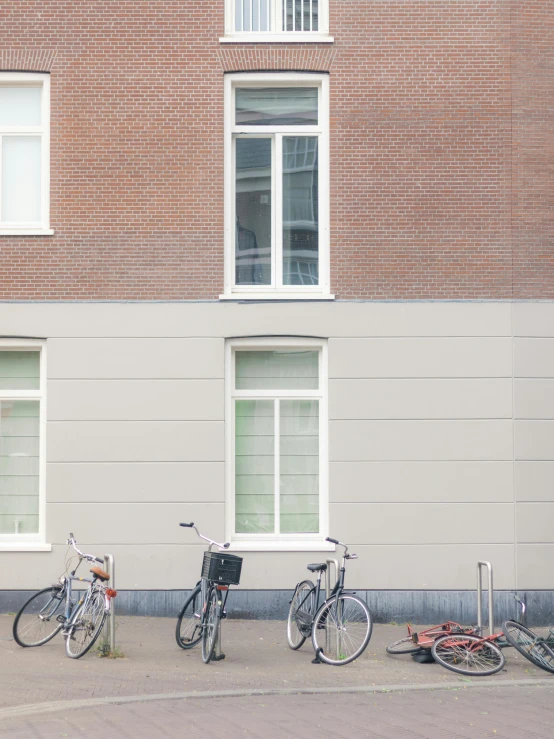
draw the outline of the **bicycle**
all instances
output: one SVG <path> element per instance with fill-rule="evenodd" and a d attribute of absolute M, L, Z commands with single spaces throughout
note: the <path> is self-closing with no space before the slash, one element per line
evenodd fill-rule
<path fill-rule="evenodd" d="M 79 561 L 73 571 L 67 574 L 70 562 L 66 561 L 66 570 L 57 583 L 36 593 L 24 603 L 14 619 L 13 634 L 16 643 L 23 647 L 32 647 L 44 645 L 52 639 L 61 631 L 64 637 L 67 657 L 77 659 L 82 657 L 93 645 L 101 632 L 107 616 L 111 609 L 111 600 L 117 595 L 116 591 L 107 587 L 110 575 L 98 566 L 91 567 L 92 579 L 76 576 L 76 571 L 83 561 L 103 563 L 102 559 L 82 552 L 77 548 L 74 536 L 71 532 L 66 543 L 76 551 Z M 90 584 L 76 603 L 73 598 L 72 581 L 86 582 Z"/>
<path fill-rule="evenodd" d="M 328 536 L 326 540 L 345 549 L 337 580 L 329 597 L 319 606 L 322 573 L 328 571 L 325 563 L 307 565 L 307 570 L 317 574 L 317 583 L 305 580 L 297 584 L 291 601 L 287 623 L 287 638 L 290 649 L 298 650 L 310 635 L 316 655 L 313 663 L 322 662 L 333 665 L 344 665 L 350 663 L 361 655 L 369 642 L 372 632 L 372 618 L 366 604 L 353 592 L 344 589 L 345 571 L 346 560 L 358 558 L 356 554 L 348 554 L 348 546 Z"/>
<path fill-rule="evenodd" d="M 501 649 L 512 646 L 535 665 L 554 674 L 554 630 L 550 629 L 548 637 L 540 637 L 519 621 L 508 620 L 503 623 L 502 631 L 483 637 L 479 634 L 479 629 L 475 629 L 473 633 L 464 635 L 457 634 L 445 635 L 434 642 L 431 649 L 432 656 L 438 663 L 450 670 L 467 675 L 493 675 L 504 667 L 505 659 Z M 525 620 L 526 607 L 519 597 L 514 595 L 521 609 L 521 619 Z"/>
<path fill-rule="evenodd" d="M 221 550 L 229 549 L 230 543 L 220 544 L 202 535 L 193 523 L 179 523 L 183 527 L 194 528 L 198 536 L 209 543 L 208 549 L 204 554 L 200 580 L 187 599 L 178 617 L 176 629 L 176 641 L 180 648 L 189 649 L 202 642 L 202 660 L 207 664 L 212 660 L 217 661 L 225 658 L 224 654 L 213 655 L 220 635 L 220 620 L 226 617 L 226 604 L 230 585 L 239 585 L 242 563 L 242 558 L 235 555 L 212 551 L 212 546 L 216 546 Z M 222 601 L 221 593 L 225 593 Z"/>

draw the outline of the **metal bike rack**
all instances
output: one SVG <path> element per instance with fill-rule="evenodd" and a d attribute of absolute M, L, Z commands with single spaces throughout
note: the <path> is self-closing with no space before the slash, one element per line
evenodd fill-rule
<path fill-rule="evenodd" d="M 494 634 L 494 603 L 493 580 L 493 572 L 491 563 L 486 561 L 478 561 L 477 566 L 477 615 L 478 627 L 482 633 L 483 626 L 482 605 L 482 595 L 483 591 L 482 578 L 482 568 L 486 567 L 488 571 L 488 587 L 489 635 Z"/>
<path fill-rule="evenodd" d="M 335 569 L 335 583 L 338 578 L 339 572 L 339 564 L 337 559 L 326 559 L 327 568 L 325 582 L 326 600 L 330 597 L 331 592 L 330 575 L 330 565 L 334 565 Z"/>
<path fill-rule="evenodd" d="M 115 654 L 115 598 L 111 598 L 110 611 L 108 623 L 108 634 L 111 654 Z M 115 590 L 115 571 L 114 558 L 112 554 L 104 554 L 104 558 L 105 568 L 110 577 L 109 583 L 111 588 Z"/>

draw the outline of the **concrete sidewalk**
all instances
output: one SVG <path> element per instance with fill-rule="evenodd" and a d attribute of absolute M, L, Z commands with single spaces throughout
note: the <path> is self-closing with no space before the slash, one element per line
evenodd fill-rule
<path fill-rule="evenodd" d="M 468 687 L 472 684 L 496 686 L 554 681 L 554 676 L 537 668 L 512 649 L 506 651 L 506 669 L 492 677 L 470 679 L 449 671 L 436 664 L 417 664 L 408 656 L 391 657 L 384 652 L 386 645 L 404 636 L 406 626 L 375 624 L 372 638 L 364 654 L 356 661 L 343 667 L 311 664 L 314 654 L 309 641 L 297 652 L 290 650 L 286 641 L 286 626 L 284 622 L 227 620 L 223 622 L 223 648 L 226 660 L 203 665 L 199 646 L 186 652 L 177 646 L 174 635 L 176 619 L 136 617 L 119 617 L 117 624 L 117 645 L 125 658 L 113 660 L 100 658 L 95 647 L 79 661 L 66 658 L 61 635 L 43 647 L 22 649 L 11 638 L 13 616 L 0 615 L 0 719 L 10 713 L 1 708 L 70 701 L 81 705 L 90 699 L 111 700 L 120 698 L 163 697 L 186 693 L 197 694 L 230 691 L 300 692 L 321 689 L 332 691 L 351 690 Z"/>

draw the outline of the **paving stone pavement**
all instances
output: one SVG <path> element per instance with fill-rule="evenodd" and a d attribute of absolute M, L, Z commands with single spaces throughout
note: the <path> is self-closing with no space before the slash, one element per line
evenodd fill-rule
<path fill-rule="evenodd" d="M 62 737 L 89 739 L 156 739 L 201 735 L 205 739 L 332 739 L 358 736 L 364 739 L 479 739 L 483 737 L 498 739 L 552 739 L 554 723 L 554 686 L 508 687 L 480 688 L 418 692 L 366 694 L 265 696 L 160 701 L 144 703 L 105 706 L 8 720 L 0 723 L 0 736 L 6 739 L 58 739 Z"/>
<path fill-rule="evenodd" d="M 536 668 L 514 650 L 506 650 L 506 670 L 489 678 L 474 678 L 467 694 L 468 679 L 434 664 L 416 664 L 410 656 L 390 657 L 385 652 L 386 645 L 406 635 L 406 625 L 377 624 L 369 645 L 362 657 L 344 668 L 312 664 L 313 652 L 309 641 L 297 652 L 288 649 L 284 622 L 227 620 L 223 624 L 223 645 L 227 658 L 221 662 L 203 665 L 199 648 L 185 651 L 177 647 L 174 635 L 176 619 L 119 617 L 116 641 L 125 658 L 114 660 L 100 659 L 95 648 L 79 661 L 66 658 L 61 636 L 41 648 L 21 649 L 10 636 L 14 616 L 0 615 L 0 737 L 101 736 L 95 733 L 109 715 L 111 725 L 119 728 L 102 733 L 102 737 L 176 736 L 175 725 L 194 719 L 207 736 L 242 736 L 226 727 L 225 716 L 233 714 L 235 722 L 247 721 L 242 733 L 263 737 L 297 736 L 281 723 L 280 712 L 291 717 L 292 725 L 305 727 L 297 735 L 316 736 L 314 726 L 320 726 L 317 736 L 336 736 L 339 719 L 365 722 L 365 731 L 373 730 L 374 721 L 391 720 L 416 714 L 419 720 L 441 702 L 430 693 L 399 694 L 303 695 L 283 695 L 139 702 L 117 705 L 70 707 L 56 702 L 89 700 L 116 701 L 129 697 L 168 697 L 190 692 L 267 690 L 271 691 L 325 689 L 330 691 L 357 690 L 378 686 L 423 687 L 429 685 L 460 688 L 462 693 L 444 698 L 451 711 L 457 697 L 466 696 L 470 708 L 480 687 L 488 685 L 498 704 L 512 710 L 502 691 L 515 696 L 527 695 L 532 706 L 549 692 L 540 692 L 539 683 L 554 689 L 554 676 Z M 411 733 L 413 726 L 391 723 L 392 736 L 451 736 L 443 733 Z M 529 723 L 535 733 L 516 732 L 505 736 L 554 736 L 554 731 L 542 735 L 539 722 Z M 258 733 L 261 719 L 274 714 L 271 733 Z M 532 687 L 508 687 L 513 680 L 535 683 Z M 170 733 L 151 733 L 158 720 Z M 315 717 L 327 716 L 313 724 L 308 719 L 312 710 Z M 507 686 L 499 690 L 493 686 L 498 682 Z"/>

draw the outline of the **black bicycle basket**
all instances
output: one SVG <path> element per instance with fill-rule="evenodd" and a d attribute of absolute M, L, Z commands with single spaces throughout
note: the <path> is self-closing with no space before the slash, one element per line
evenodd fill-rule
<path fill-rule="evenodd" d="M 204 554 L 202 570 L 202 577 L 220 584 L 231 585 L 239 585 L 243 558 L 234 555 L 220 552 L 207 551 Z"/>

